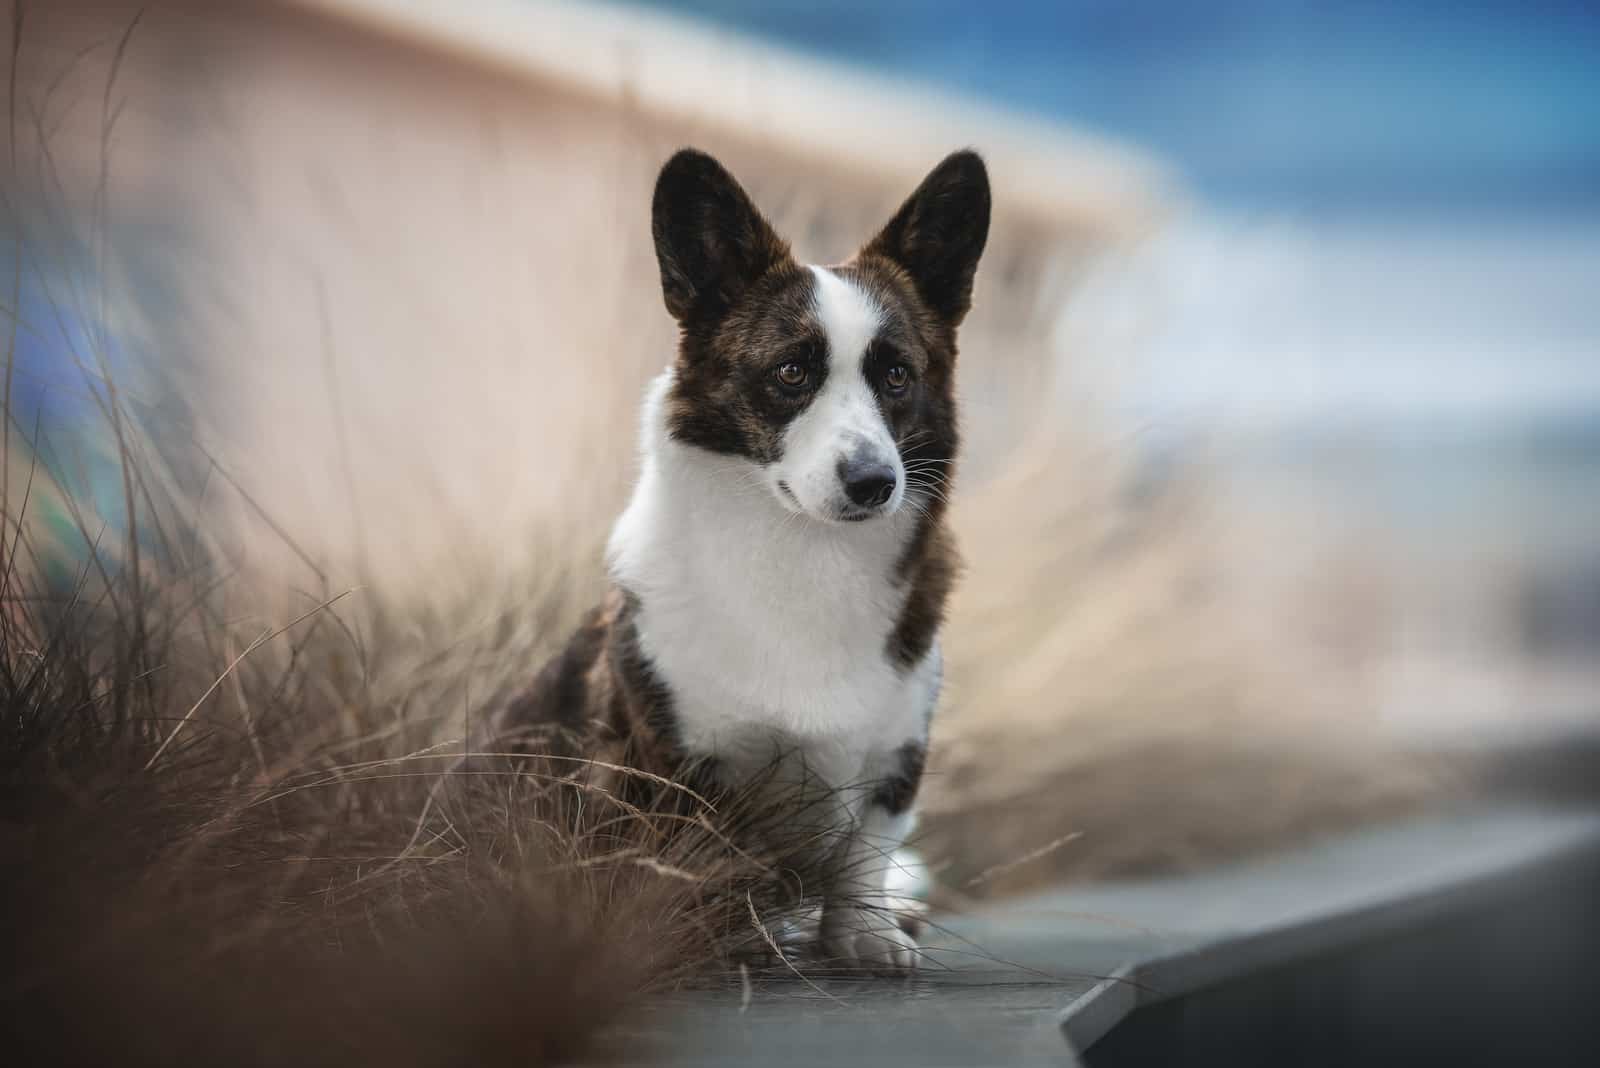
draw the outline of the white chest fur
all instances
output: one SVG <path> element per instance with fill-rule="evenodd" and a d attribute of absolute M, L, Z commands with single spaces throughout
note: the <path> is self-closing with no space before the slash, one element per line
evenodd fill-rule
<path fill-rule="evenodd" d="M 938 690 L 940 669 L 938 646 L 908 672 L 892 663 L 885 646 L 907 596 L 895 569 L 916 521 L 909 508 L 879 521 L 828 525 L 786 512 L 745 463 L 672 442 L 662 427 L 661 404 L 671 382 L 670 370 L 654 382 L 645 409 L 645 458 L 636 492 L 612 532 L 608 555 L 614 579 L 639 597 L 638 625 L 642 649 L 671 691 L 683 742 L 694 753 L 713 754 L 733 770 L 769 761 L 775 745 L 798 748 L 812 772 L 841 787 L 876 773 L 886 756 L 909 740 L 921 740 Z"/>

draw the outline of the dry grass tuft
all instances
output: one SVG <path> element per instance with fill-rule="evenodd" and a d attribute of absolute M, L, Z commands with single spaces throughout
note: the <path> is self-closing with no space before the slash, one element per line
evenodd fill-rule
<path fill-rule="evenodd" d="M 198 570 L 177 579 L 152 566 L 142 575 L 97 546 L 69 588 L 53 587 L 30 562 L 45 552 L 23 510 L 7 514 L 0 661 L 0 845 L 8 858 L 0 885 L 9 948 L 0 993 L 6 1043 L 29 1063 L 520 1063 L 569 1061 L 632 999 L 652 990 L 737 976 L 767 935 L 753 918 L 781 916 L 825 848 L 789 830 L 786 816 L 755 795 L 702 798 L 687 786 L 612 767 L 609 774 L 638 777 L 626 800 L 593 781 L 538 765 L 510 769 L 477 756 L 463 766 L 454 747 L 417 744 L 442 730 L 437 717 L 359 696 L 374 666 L 341 612 L 351 607 L 343 596 L 325 598 L 280 627 L 225 618 L 229 579 Z"/>

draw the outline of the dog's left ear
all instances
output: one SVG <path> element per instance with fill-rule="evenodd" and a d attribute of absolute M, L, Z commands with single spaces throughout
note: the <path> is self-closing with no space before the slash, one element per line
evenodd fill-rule
<path fill-rule="evenodd" d="M 864 247 L 861 255 L 879 255 L 894 261 L 908 273 L 925 303 L 952 326 L 958 325 L 969 310 L 974 274 L 986 241 L 990 220 L 991 198 L 986 168 L 981 158 L 969 149 L 951 154 L 930 172 L 881 232 Z"/>

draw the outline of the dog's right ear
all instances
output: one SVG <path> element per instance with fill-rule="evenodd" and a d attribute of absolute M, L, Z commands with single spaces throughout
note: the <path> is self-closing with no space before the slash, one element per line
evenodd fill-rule
<path fill-rule="evenodd" d="M 669 159 L 657 177 L 652 206 L 652 229 L 667 309 L 680 324 L 709 321 L 725 313 L 753 283 L 789 257 L 788 245 L 779 238 L 735 179 L 711 156 L 693 149 L 682 149 Z"/>
<path fill-rule="evenodd" d="M 960 324 L 970 307 L 974 275 L 987 239 L 991 212 L 991 197 L 987 170 L 980 156 L 969 149 L 951 154 L 933 169 L 863 253 L 887 257 L 907 271 L 927 305 L 953 327 Z"/>

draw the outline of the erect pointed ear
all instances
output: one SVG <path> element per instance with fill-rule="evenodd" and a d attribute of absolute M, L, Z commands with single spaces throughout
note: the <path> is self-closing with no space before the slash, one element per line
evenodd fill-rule
<path fill-rule="evenodd" d="M 670 158 L 657 177 L 652 206 L 652 229 L 667 310 L 681 324 L 713 318 L 727 311 L 750 285 L 789 257 L 789 247 L 776 234 L 735 179 L 711 156 L 693 149 L 682 149 Z"/>
<path fill-rule="evenodd" d="M 930 172 L 881 232 L 862 251 L 862 255 L 879 255 L 894 261 L 908 273 L 925 303 L 952 326 L 959 324 L 969 309 L 974 274 L 988 235 L 991 201 L 986 167 L 976 152 L 965 150 L 951 154 Z"/>

